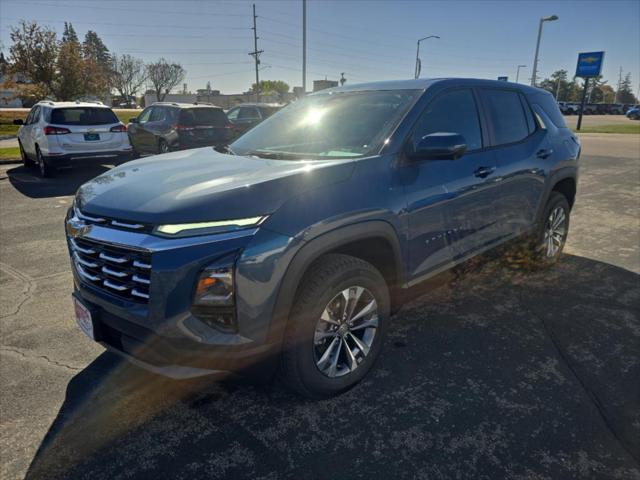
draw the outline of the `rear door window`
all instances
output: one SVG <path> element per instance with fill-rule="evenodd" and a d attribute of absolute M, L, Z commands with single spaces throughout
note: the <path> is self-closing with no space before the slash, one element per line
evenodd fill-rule
<path fill-rule="evenodd" d="M 530 133 L 524 109 L 518 92 L 509 90 L 493 89 L 482 89 L 482 92 L 487 112 L 493 127 L 493 145 L 500 145 L 514 143 L 522 140 L 529 136 Z"/>
<path fill-rule="evenodd" d="M 162 107 L 153 107 L 153 109 L 149 121 L 154 122 L 161 122 L 165 120 L 166 116 L 166 109 Z"/>
<path fill-rule="evenodd" d="M 418 142 L 423 137 L 433 133 L 444 132 L 460 134 L 464 137 L 468 151 L 482 149 L 482 133 L 474 96 L 470 89 L 457 89 L 440 95 L 430 103 L 418 121 L 414 134 L 414 142 Z"/>
<path fill-rule="evenodd" d="M 228 121 L 226 116 L 222 109 L 214 108 L 210 108 L 201 107 L 197 108 L 181 109 L 179 123 L 185 125 L 192 125 L 190 126 L 198 125 L 220 127 L 227 125 Z"/>
<path fill-rule="evenodd" d="M 259 120 L 261 119 L 260 115 L 258 111 L 255 107 L 241 107 L 240 110 L 238 118 L 244 120 Z"/>
<path fill-rule="evenodd" d="M 104 108 L 82 107 L 72 107 L 70 108 L 57 108 L 52 111 L 51 118 L 51 123 L 61 125 L 94 125 L 113 124 L 119 122 L 115 114 L 110 109 Z"/>

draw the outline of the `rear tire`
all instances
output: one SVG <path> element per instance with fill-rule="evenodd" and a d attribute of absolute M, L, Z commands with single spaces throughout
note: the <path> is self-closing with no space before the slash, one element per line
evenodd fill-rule
<path fill-rule="evenodd" d="M 55 167 L 51 166 L 44 158 L 39 148 L 36 146 L 37 165 L 38 164 L 40 176 L 43 178 L 49 178 L 55 176 L 55 171 L 56 173 Z"/>
<path fill-rule="evenodd" d="M 158 153 L 161 154 L 167 153 L 170 152 L 169 146 L 166 141 L 165 141 L 162 139 L 160 139 L 158 145 Z"/>
<path fill-rule="evenodd" d="M 25 168 L 33 168 L 35 164 L 34 163 L 28 156 L 24 150 L 24 149 L 20 141 L 19 142 L 19 149 L 21 157 L 21 159 Z"/>
<path fill-rule="evenodd" d="M 530 253 L 536 267 L 548 267 L 556 263 L 560 259 L 568 235 L 570 215 L 570 206 L 565 196 L 559 192 L 553 191 L 550 196 L 546 206 L 544 212 L 541 222 L 535 234 L 530 246 Z"/>
<path fill-rule="evenodd" d="M 284 341 L 280 373 L 285 384 L 299 394 L 311 398 L 328 398 L 352 388 L 369 372 L 380 353 L 390 312 L 390 300 L 387 285 L 379 271 L 370 264 L 358 258 L 339 254 L 329 254 L 320 258 L 305 275 L 299 288 L 289 318 Z"/>

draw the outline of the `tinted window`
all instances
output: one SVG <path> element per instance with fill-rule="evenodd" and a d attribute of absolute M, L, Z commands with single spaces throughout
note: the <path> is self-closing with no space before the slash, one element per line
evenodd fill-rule
<path fill-rule="evenodd" d="M 179 123 L 186 125 L 200 125 L 221 126 L 225 126 L 228 122 L 227 117 L 221 109 L 215 108 L 209 108 L 199 107 L 201 108 L 182 109 L 180 113 L 180 118 Z"/>
<path fill-rule="evenodd" d="M 520 95 L 520 99 L 524 110 L 528 128 L 530 135 L 534 132 L 536 128 L 535 122 L 531 108 L 525 98 L 521 93 Z"/>
<path fill-rule="evenodd" d="M 161 107 L 153 107 L 150 119 L 150 121 L 155 122 L 157 122 L 164 121 L 166 117 L 166 109 Z"/>
<path fill-rule="evenodd" d="M 229 120 L 235 120 L 239 117 L 238 116 L 240 109 L 238 108 L 234 108 L 227 113 L 227 116 Z"/>
<path fill-rule="evenodd" d="M 461 89 L 444 93 L 431 102 L 419 120 L 414 135 L 414 141 L 418 141 L 426 135 L 439 132 L 460 133 L 465 139 L 468 150 L 474 150 L 482 148 L 482 140 L 481 129 L 474 97 L 470 89 Z"/>
<path fill-rule="evenodd" d="M 276 112 L 281 108 L 279 107 L 260 107 L 260 112 L 263 118 L 267 118 Z"/>
<path fill-rule="evenodd" d="M 531 98 L 532 102 L 538 104 L 553 123 L 557 127 L 561 128 L 565 128 L 566 124 L 562 115 L 554 100 L 553 96 L 550 94 L 540 93 L 536 94 Z"/>
<path fill-rule="evenodd" d="M 241 107 L 240 110 L 238 118 L 240 119 L 247 120 L 260 120 L 260 117 L 258 112 L 256 108 L 252 107 Z"/>
<path fill-rule="evenodd" d="M 143 124 L 149 121 L 149 118 L 153 109 L 154 108 L 148 108 L 143 111 L 138 118 L 138 123 Z"/>
<path fill-rule="evenodd" d="M 71 108 L 57 108 L 52 111 L 51 118 L 51 123 L 62 125 L 92 125 L 111 124 L 119 122 L 116 116 L 110 109 L 104 108 L 80 107 L 73 107 Z"/>
<path fill-rule="evenodd" d="M 37 108 L 38 107 L 33 107 L 29 113 L 26 119 L 25 124 L 31 124 L 34 117 L 34 114 Z"/>
<path fill-rule="evenodd" d="M 517 142 L 526 138 L 529 134 L 529 129 L 522 104 L 518 93 L 513 91 L 492 89 L 484 89 L 483 93 L 489 116 L 493 125 L 494 137 L 493 141 L 495 145 L 507 144 Z"/>

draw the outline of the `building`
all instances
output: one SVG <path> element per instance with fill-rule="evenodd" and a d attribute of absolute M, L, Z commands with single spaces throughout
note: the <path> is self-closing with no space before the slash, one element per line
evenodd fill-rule
<path fill-rule="evenodd" d="M 313 92 L 315 92 L 329 88 L 337 87 L 339 83 L 340 82 L 336 81 L 324 79 L 325 80 L 314 80 L 313 83 Z"/>
<path fill-rule="evenodd" d="M 196 102 L 198 98 L 196 94 L 174 94 L 170 93 L 164 96 L 166 97 L 161 101 L 165 102 L 186 103 L 192 103 Z M 147 91 L 144 96 L 144 106 L 149 106 L 158 101 L 157 97 L 155 92 L 151 92 Z"/>

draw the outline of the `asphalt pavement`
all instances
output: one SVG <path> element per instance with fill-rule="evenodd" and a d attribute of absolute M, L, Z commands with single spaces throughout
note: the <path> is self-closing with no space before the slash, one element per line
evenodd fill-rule
<path fill-rule="evenodd" d="M 413 291 L 415 297 L 393 318 L 381 359 L 363 383 L 336 399 L 312 402 L 288 393 L 278 382 L 252 386 L 246 382 L 170 381 L 125 364 L 83 336 L 75 325 L 70 297 L 72 281 L 63 233 L 63 216 L 78 185 L 109 168 L 96 165 L 43 181 L 19 165 L 0 165 L 0 478 L 52 479 L 197 478 L 537 478 L 640 478 L 640 137 L 634 135 L 584 135 L 580 184 L 566 251 L 563 261 L 548 271 L 534 271 L 494 253 L 464 265 Z"/>

